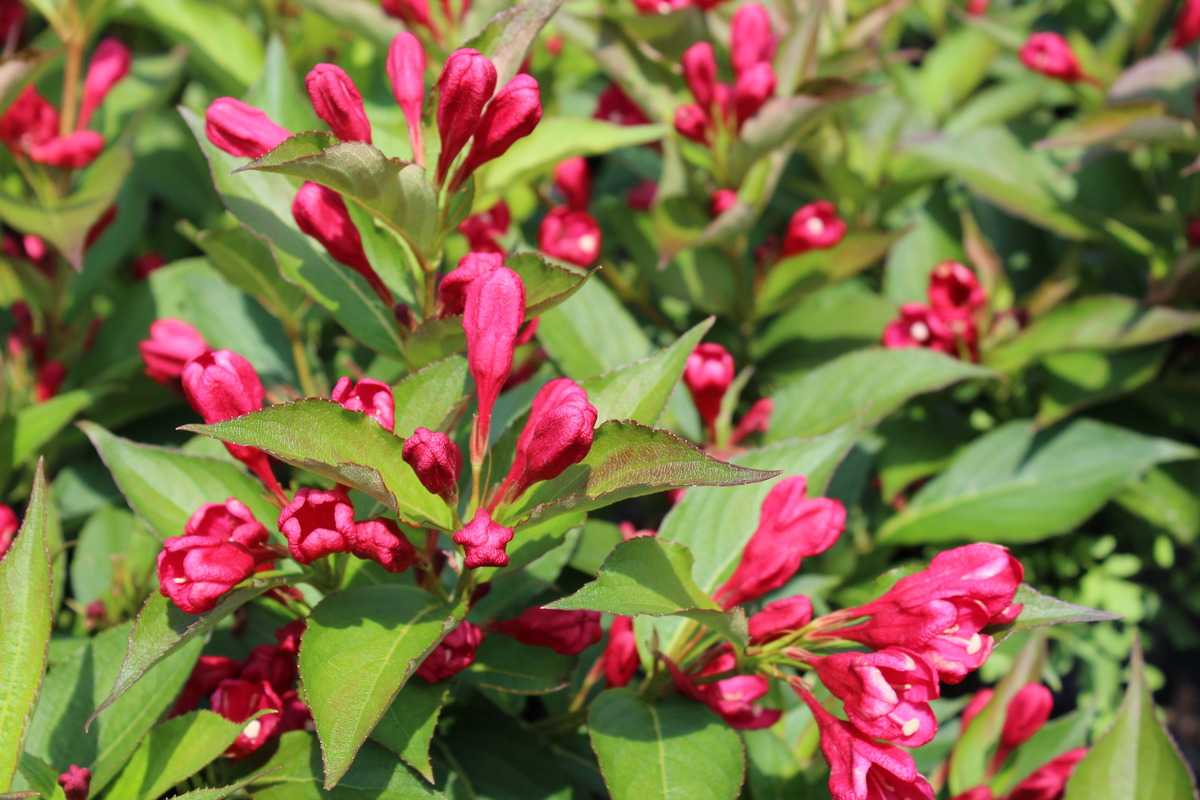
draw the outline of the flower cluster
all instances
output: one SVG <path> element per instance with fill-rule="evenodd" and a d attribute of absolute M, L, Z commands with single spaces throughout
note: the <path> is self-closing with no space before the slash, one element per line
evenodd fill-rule
<path fill-rule="evenodd" d="M 305 628 L 304 620 L 296 620 L 275 631 L 276 644 L 256 645 L 244 661 L 216 655 L 205 655 L 200 657 L 172 709 L 172 717 L 192 711 L 206 701 L 212 711 L 235 723 L 246 723 L 242 731 L 225 753 L 229 758 L 240 759 L 253 754 L 274 738 L 292 730 L 312 729 L 310 711 L 300 698 L 297 687 L 298 670 L 297 662 L 300 640 Z"/>
<path fill-rule="evenodd" d="M 918 347 L 977 361 L 979 357 L 979 317 L 987 303 L 987 297 L 973 272 L 963 264 L 951 260 L 936 265 L 931 273 L 927 290 L 928 304 L 910 303 L 901 306 L 899 317 L 886 326 L 882 340 L 884 346 L 892 349 Z"/>

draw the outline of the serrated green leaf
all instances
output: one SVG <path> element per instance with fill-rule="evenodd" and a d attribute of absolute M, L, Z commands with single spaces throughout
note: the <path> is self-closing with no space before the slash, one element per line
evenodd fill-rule
<path fill-rule="evenodd" d="M 419 680 L 407 683 L 398 695 L 371 734 L 371 739 L 397 755 L 429 781 L 433 782 L 433 771 L 429 753 L 431 744 L 442 709 L 449 698 L 448 690 L 443 686 L 431 685 Z"/>
<path fill-rule="evenodd" d="M 430 364 L 406 377 L 392 388 L 396 414 L 394 431 L 396 436 L 407 439 L 418 426 L 440 431 L 456 415 L 468 397 L 467 366 L 465 358 L 458 356 L 451 356 Z"/>

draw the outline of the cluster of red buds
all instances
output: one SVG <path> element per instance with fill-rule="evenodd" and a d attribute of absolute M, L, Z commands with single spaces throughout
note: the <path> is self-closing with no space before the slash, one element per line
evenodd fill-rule
<path fill-rule="evenodd" d="M 777 44 L 766 8 L 759 4 L 747 4 L 734 13 L 731 29 L 731 59 L 735 80 L 732 86 L 718 81 L 718 67 L 712 45 L 707 42 L 695 43 L 684 52 L 682 60 L 684 78 L 695 102 L 677 107 L 674 121 L 676 130 L 686 138 L 712 147 L 738 132 L 746 121 L 755 115 L 775 93 L 776 77 L 771 62 Z"/>
<path fill-rule="evenodd" d="M 890 349 L 919 347 L 975 361 L 979 360 L 979 316 L 987 302 L 986 294 L 972 271 L 960 262 L 947 261 L 939 264 L 932 270 L 927 290 L 928 304 L 910 303 L 901 306 L 899 317 L 886 326 L 882 339 L 883 345 Z"/>
<path fill-rule="evenodd" d="M 499 241 L 507 234 L 511 224 L 511 213 L 506 203 L 502 200 L 485 210 L 469 216 L 461 222 L 457 230 L 466 238 L 470 251 L 478 253 L 505 254 L 505 250 Z"/>
<path fill-rule="evenodd" d="M 69 170 L 80 169 L 92 163 L 103 150 L 105 143 L 103 136 L 87 127 L 96 111 L 113 87 L 129 73 L 132 54 L 124 44 L 113 38 L 105 38 L 96 48 L 89 63 L 78 108 L 58 109 L 46 100 L 33 85 L 27 86 L 0 119 L 0 138 L 14 155 L 42 165 Z"/>
<path fill-rule="evenodd" d="M 586 159 L 580 155 L 559 163 L 554 172 L 554 188 L 566 203 L 552 208 L 543 219 L 539 231 L 539 245 L 541 250 L 549 256 L 583 267 L 589 267 L 595 264 L 599 256 L 602 243 L 602 233 L 598 223 L 587 210 L 591 195 L 591 177 Z"/>
<path fill-rule="evenodd" d="M 62 789 L 66 800 L 87 800 L 90 790 L 90 783 L 92 775 L 91 770 L 72 763 L 66 770 L 57 777 L 57 783 Z"/>
<path fill-rule="evenodd" d="M 752 434 L 765 432 L 768 428 L 774 404 L 770 398 L 763 398 L 755 402 L 734 428 L 727 441 L 718 441 L 717 423 L 725 396 L 735 379 L 736 371 L 734 357 L 722 346 L 715 343 L 702 343 L 688 356 L 683 375 L 683 381 L 688 390 L 706 431 L 709 445 L 723 451 L 736 448 Z"/>
<path fill-rule="evenodd" d="M 230 758 L 241 759 L 255 753 L 268 742 L 288 731 L 312 729 L 310 710 L 300 698 L 297 688 L 299 643 L 305 627 L 304 620 L 296 620 L 275 631 L 276 644 L 256 645 L 244 662 L 220 655 L 201 655 L 171 711 L 171 717 L 188 713 L 207 701 L 212 711 L 235 723 L 246 723 L 241 733 L 224 754 Z"/>
<path fill-rule="evenodd" d="M 1006 708 L 999 746 L 988 769 L 986 777 L 994 775 L 1019 746 L 1030 740 L 1047 722 L 1053 708 L 1053 697 L 1049 689 L 1037 682 L 1024 685 L 1012 698 Z M 1059 755 L 1028 775 L 1006 796 L 1006 800 L 1055 800 L 1061 796 L 1075 767 L 1087 753 L 1087 748 L 1075 748 Z M 964 732 L 994 697 L 993 689 L 985 689 L 975 695 L 962 712 L 961 725 Z M 970 788 L 952 800 L 995 800 L 995 795 L 987 785 Z"/>

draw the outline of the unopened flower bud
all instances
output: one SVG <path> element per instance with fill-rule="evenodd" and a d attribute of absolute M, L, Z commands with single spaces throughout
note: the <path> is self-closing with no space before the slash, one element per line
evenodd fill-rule
<path fill-rule="evenodd" d="M 287 538 L 290 553 L 297 562 L 306 564 L 333 553 L 350 552 L 352 531 L 354 524 L 354 509 L 343 489 L 329 491 L 304 487 L 296 492 L 291 502 L 286 505 L 281 512 L 278 521 L 279 528 Z"/>
<path fill-rule="evenodd" d="M 460 260 L 456 268 L 445 275 L 439 283 L 438 292 L 441 305 L 441 316 L 451 316 L 463 313 L 465 309 L 467 290 L 473 281 L 504 266 L 503 256 L 499 253 L 470 251 Z"/>
<path fill-rule="evenodd" d="M 596 263 L 600 253 L 602 242 L 602 234 L 599 224 L 587 211 L 573 209 L 564 206 L 552 209 L 543 219 L 539 231 L 539 248 L 549 256 L 583 267 L 589 267 Z"/>
<path fill-rule="evenodd" d="M 252 550 L 240 543 L 212 535 L 185 535 L 166 539 L 157 559 L 157 574 L 160 592 L 186 614 L 201 614 L 215 607 L 223 595 L 254 574 L 259 562 Z"/>
<path fill-rule="evenodd" d="M 701 107 L 695 104 L 685 104 L 676 109 L 674 120 L 674 125 L 678 133 L 689 140 L 701 143 L 707 143 L 709 119 L 708 115 Z"/>
<path fill-rule="evenodd" d="M 652 180 L 646 180 L 638 183 L 629 190 L 626 195 L 626 204 L 631 210 L 640 211 L 649 211 L 653 206 L 657 197 L 658 183 Z"/>
<path fill-rule="evenodd" d="M 131 64 L 131 54 L 129 48 L 116 38 L 108 37 L 101 41 L 94 51 L 87 70 L 77 125 L 79 129 L 86 128 L 94 112 L 99 106 L 112 88 L 128 74 Z"/>
<path fill-rule="evenodd" d="M 382 9 L 389 15 L 400 19 L 410 26 L 416 25 L 432 30 L 430 11 L 428 0 L 382 0 L 381 5 Z"/>
<path fill-rule="evenodd" d="M 1079 82 L 1085 77 L 1077 58 L 1066 39 L 1059 34 L 1051 32 L 1032 33 L 1019 51 L 1020 60 L 1032 71 L 1069 83 Z"/>
<path fill-rule="evenodd" d="M 457 494 L 457 486 L 462 462 L 460 450 L 451 438 L 444 433 L 418 427 L 405 441 L 402 451 L 403 460 L 413 469 L 421 483 L 430 493 L 443 497 L 448 503 L 452 503 Z"/>
<path fill-rule="evenodd" d="M 518 439 L 511 468 L 496 496 L 499 501 L 516 499 L 533 483 L 554 478 L 586 456 L 592 445 L 598 412 L 588 401 L 586 391 L 569 378 L 559 378 L 546 383 L 534 398 L 528 419 Z"/>
<path fill-rule="evenodd" d="M 553 174 L 554 184 L 565 200 L 568 207 L 577 210 L 586 210 L 591 196 L 591 179 L 587 160 L 582 156 L 576 156 L 562 161 L 556 166 Z"/>
<path fill-rule="evenodd" d="M 20 520 L 10 506 L 0 503 L 0 559 L 1 561 L 11 546 L 13 540 L 20 527 Z"/>
<path fill-rule="evenodd" d="M 734 103 L 737 123 L 739 126 L 754 116 L 773 95 L 776 87 L 776 77 L 770 63 L 759 62 L 738 75 L 734 91 Z"/>
<path fill-rule="evenodd" d="M 146 375 L 157 382 L 168 385 L 178 381 L 187 362 L 204 353 L 209 348 L 202 334 L 190 325 L 178 319 L 164 318 L 152 323 L 149 330 L 149 338 L 139 342 L 139 351 L 145 366 Z"/>
<path fill-rule="evenodd" d="M 492 628 L 497 632 L 510 636 L 527 645 L 549 648 L 562 655 L 577 655 L 602 638 L 599 612 L 584 610 L 561 610 L 533 607 L 526 610 L 517 618 L 496 623 Z"/>
<path fill-rule="evenodd" d="M 263 111 L 231 97 L 221 97 L 211 103 L 206 112 L 206 136 L 212 144 L 231 155 L 249 158 L 258 158 L 270 151 L 290 137 L 290 132 L 277 124 Z"/>
<path fill-rule="evenodd" d="M 762 609 L 749 618 L 750 639 L 752 643 L 760 644 L 801 629 L 812 620 L 813 608 L 810 599 L 801 594 L 767 603 Z"/>
<path fill-rule="evenodd" d="M 845 222 L 840 218 L 834 205 L 827 201 L 818 201 L 806 205 L 795 211 L 789 221 L 785 236 L 783 250 L 785 256 L 800 254 L 811 250 L 829 248 L 841 241 L 847 230 Z"/>
<path fill-rule="evenodd" d="M 598 95 L 596 106 L 593 113 L 593 118 L 607 121 L 623 126 L 631 126 L 648 124 L 650 120 L 640 106 L 625 93 L 618 84 L 611 83 Z"/>
<path fill-rule="evenodd" d="M 714 52 L 711 44 L 707 42 L 697 42 L 686 49 L 682 57 L 682 68 L 685 81 L 698 106 L 706 110 L 711 108 L 715 95 L 715 88 L 717 81 L 717 68 Z"/>
<path fill-rule="evenodd" d="M 306 76 L 305 85 L 315 114 L 329 125 L 335 136 L 342 141 L 360 141 L 370 143 L 372 139 L 371 126 L 366 114 L 362 98 L 352 79 L 341 67 L 333 64 L 321 63 L 313 67 Z"/>
<path fill-rule="evenodd" d="M 372 267 L 364 251 L 360 234 L 351 217 L 343 199 L 338 193 L 320 184 L 308 180 L 298 189 L 292 204 L 292 215 L 300 230 L 318 241 L 334 259 L 354 270 L 364 277 L 380 297 L 390 305 L 391 301 L 390 294 Z"/>
<path fill-rule="evenodd" d="M 93 162 L 103 150 L 105 142 L 101 134 L 88 130 L 81 130 L 66 135 L 53 138 L 43 143 L 30 144 L 27 150 L 28 157 L 34 162 L 64 169 L 79 169 L 87 166 Z"/>
<path fill-rule="evenodd" d="M 417 670 L 415 674 L 428 683 L 436 683 L 446 680 L 467 668 L 474 662 L 476 653 L 484 638 L 483 630 L 468 621 L 463 621 L 440 642 L 436 648 L 428 655 Z"/>
<path fill-rule="evenodd" d="M 740 75 L 757 64 L 770 63 L 774 56 L 777 41 L 772 31 L 771 19 L 766 7 L 759 3 L 749 3 L 739 8 L 734 14 L 731 22 L 730 55 L 735 74 Z"/>
<path fill-rule="evenodd" d="M 336 383 L 331 394 L 331 399 L 347 410 L 363 413 L 375 420 L 379 425 L 390 432 L 394 431 L 395 417 L 395 403 L 391 388 L 388 384 L 372 379 L 361 379 L 356 383 L 347 376 L 343 376 Z"/>
<path fill-rule="evenodd" d="M 501 156 L 519 139 L 529 135 L 541 119 L 542 111 L 538 82 L 530 75 L 522 73 L 517 75 L 504 86 L 488 104 L 477 127 L 470 152 L 455 178 L 452 188 L 457 187 L 481 165 Z"/>
<path fill-rule="evenodd" d="M 608 631 L 608 641 L 603 656 L 603 665 L 606 680 L 609 686 L 615 688 L 627 685 L 637 670 L 639 663 L 632 618 L 625 616 L 615 616 Z"/>
<path fill-rule="evenodd" d="M 35 397 L 38 403 L 47 401 L 57 395 L 66 376 L 66 369 L 62 362 L 55 360 L 51 360 L 44 363 L 37 371 L 35 383 Z"/>
<path fill-rule="evenodd" d="M 506 234 L 511 223 L 511 214 L 505 201 L 498 201 L 495 205 L 484 211 L 467 217 L 458 227 L 459 232 L 465 236 L 472 251 L 494 253 L 503 255 L 503 248 L 498 244 L 498 239 Z"/>
<path fill-rule="evenodd" d="M 87 800 L 90 790 L 91 770 L 71 763 L 66 771 L 58 776 L 57 783 L 62 789 L 67 800 Z"/>
<path fill-rule="evenodd" d="M 710 215 L 715 218 L 720 216 L 739 202 L 737 192 L 731 189 L 716 189 L 710 196 Z"/>
<path fill-rule="evenodd" d="M 422 136 L 422 111 L 424 95 L 424 73 L 426 65 L 425 53 L 419 40 L 412 34 L 406 31 L 396 35 L 388 50 L 387 69 L 394 97 L 405 118 L 414 161 L 419 164 L 424 164 Z"/>
<path fill-rule="evenodd" d="M 477 397 L 477 418 L 472 437 L 471 452 L 472 463 L 480 463 L 487 445 L 492 413 L 495 402 L 511 371 L 516 338 L 525 313 L 525 291 L 521 277 L 504 266 L 471 282 L 468 288 L 462 324 L 466 336 L 468 365 L 475 382 Z"/>
<path fill-rule="evenodd" d="M 441 152 L 438 159 L 437 180 L 439 184 L 443 182 L 454 160 L 479 126 L 484 108 L 494 92 L 498 74 L 492 62 L 475 49 L 459 49 L 448 58 L 438 82 L 439 95 L 437 115 L 437 124 L 441 140 Z"/>
<path fill-rule="evenodd" d="M 490 566 L 502 567 L 507 565 L 509 559 L 505 548 L 512 539 L 513 531 L 494 522 L 485 510 L 480 509 L 471 522 L 454 534 L 453 541 L 463 547 L 465 555 L 464 566 L 469 569 Z"/>
<path fill-rule="evenodd" d="M 735 365 L 732 357 L 723 346 L 713 343 L 702 343 L 689 356 L 685 366 L 683 378 L 703 422 L 708 426 L 712 426 L 718 416 L 722 400 L 735 376 Z"/>
<path fill-rule="evenodd" d="M 762 398 L 755 402 L 738 423 L 730 438 L 730 444 L 736 446 L 749 436 L 755 433 L 765 433 L 768 429 L 773 410 L 773 400 L 769 398 Z"/>
<path fill-rule="evenodd" d="M 396 573 L 403 572 L 416 562 L 417 554 L 414 547 L 395 522 L 382 518 L 352 524 L 349 535 L 350 552 L 357 557 L 374 561 L 389 572 Z"/>
<path fill-rule="evenodd" d="M 1031 683 L 1022 687 L 1009 702 L 1001 735 L 1001 749 L 1010 752 L 1028 740 L 1043 727 L 1048 720 L 1053 707 L 1053 696 L 1049 689 L 1038 683 Z"/>

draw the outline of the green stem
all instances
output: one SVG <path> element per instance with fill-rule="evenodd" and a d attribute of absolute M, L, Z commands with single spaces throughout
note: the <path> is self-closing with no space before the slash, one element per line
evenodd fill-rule
<path fill-rule="evenodd" d="M 286 332 L 291 343 L 293 359 L 302 394 L 307 397 L 320 397 L 324 394 L 318 386 L 314 378 L 306 346 L 298 330 L 290 325 Z"/>

